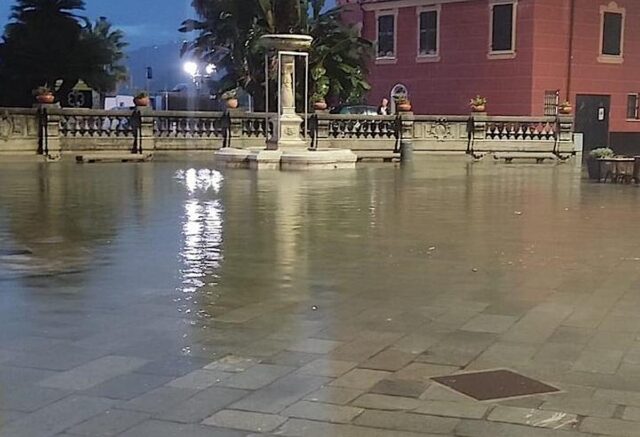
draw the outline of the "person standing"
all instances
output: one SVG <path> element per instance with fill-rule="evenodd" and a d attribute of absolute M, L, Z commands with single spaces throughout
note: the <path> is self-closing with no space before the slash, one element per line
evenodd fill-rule
<path fill-rule="evenodd" d="M 383 98 L 381 102 L 381 104 L 378 108 L 378 112 L 377 110 L 378 115 L 390 115 L 389 102 L 388 98 Z"/>

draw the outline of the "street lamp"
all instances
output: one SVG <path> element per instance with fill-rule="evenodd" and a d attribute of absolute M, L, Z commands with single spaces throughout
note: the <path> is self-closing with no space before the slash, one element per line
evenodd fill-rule
<path fill-rule="evenodd" d="M 202 83 L 203 79 L 207 79 L 217 72 L 216 65 L 211 63 L 204 65 L 204 74 L 202 73 L 201 66 L 197 63 L 193 61 L 188 61 L 183 64 L 183 70 L 191 76 L 192 80 L 198 90 Z"/>

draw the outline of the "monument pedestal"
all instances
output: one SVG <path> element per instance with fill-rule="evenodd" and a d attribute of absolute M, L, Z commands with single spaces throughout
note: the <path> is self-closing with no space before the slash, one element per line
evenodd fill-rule
<path fill-rule="evenodd" d="M 225 167 L 236 168 L 246 168 L 260 170 L 303 170 L 326 169 L 352 169 L 356 167 L 357 157 L 352 151 L 345 149 L 331 149 L 311 150 L 304 148 L 292 148 L 281 150 L 257 150 L 225 148 L 215 152 L 216 161 Z"/>

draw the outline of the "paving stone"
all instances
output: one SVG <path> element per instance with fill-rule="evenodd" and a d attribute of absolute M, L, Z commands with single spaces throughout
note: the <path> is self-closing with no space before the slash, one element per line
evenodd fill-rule
<path fill-rule="evenodd" d="M 418 357 L 415 361 L 439 365 L 464 366 L 471 362 L 496 340 L 496 334 L 463 331 L 459 331 L 447 335 L 437 344 Z"/>
<path fill-rule="evenodd" d="M 113 378 L 86 391 L 83 394 L 114 399 L 129 400 L 155 389 L 171 381 L 171 377 L 158 375 L 135 373 L 131 373 Z"/>
<path fill-rule="evenodd" d="M 196 394 L 199 390 L 170 387 L 164 386 L 151 391 L 131 400 L 119 406 L 119 408 L 149 413 L 159 413 L 174 407 L 190 398 Z"/>
<path fill-rule="evenodd" d="M 420 400 L 412 398 L 405 398 L 396 396 L 392 396 L 375 394 L 366 394 L 352 402 L 353 406 L 369 409 L 396 411 L 413 410 L 418 408 L 422 405 Z"/>
<path fill-rule="evenodd" d="M 195 357 L 167 357 L 148 363 L 136 371 L 139 373 L 145 373 L 164 376 L 177 377 L 183 376 L 193 371 L 203 367 L 210 361 L 206 359 Z"/>
<path fill-rule="evenodd" d="M 367 390 L 371 388 L 380 381 L 389 377 L 391 373 L 382 371 L 363 369 L 354 369 L 334 381 L 330 384 L 331 386 L 344 387 L 356 389 Z"/>
<path fill-rule="evenodd" d="M 304 399 L 309 401 L 318 402 L 341 405 L 346 405 L 364 393 L 364 392 L 360 390 L 337 387 L 323 387 L 318 390 L 308 395 Z"/>
<path fill-rule="evenodd" d="M 421 363 L 412 363 L 394 374 L 394 378 L 408 380 L 430 382 L 432 377 L 445 376 L 457 372 L 460 368 L 453 366 L 445 366 Z"/>
<path fill-rule="evenodd" d="M 556 430 L 519 425 L 507 423 L 481 421 L 464 419 L 457 427 L 455 431 L 455 435 L 461 437 L 592 437 L 592 434 L 585 434 L 581 432 L 562 430 Z"/>
<path fill-rule="evenodd" d="M 355 424 L 357 425 L 394 430 L 420 432 L 428 431 L 434 434 L 447 434 L 452 433 L 460 421 L 457 419 L 415 414 L 400 412 L 374 411 L 366 411 L 355 420 Z"/>
<path fill-rule="evenodd" d="M 284 416 L 327 422 L 338 423 L 350 423 L 356 417 L 361 414 L 364 410 L 360 408 L 345 406 L 326 404 L 317 402 L 299 401 L 286 409 L 280 414 Z"/>
<path fill-rule="evenodd" d="M 597 434 L 609 435 L 618 437 L 635 437 L 640 436 L 640 428 L 637 422 L 615 419 L 607 419 L 603 418 L 587 417 L 582 422 L 580 426 L 580 431 Z"/>
<path fill-rule="evenodd" d="M 519 317 L 500 315 L 479 314 L 460 328 L 465 331 L 492 333 L 505 333 L 518 319 Z"/>
<path fill-rule="evenodd" d="M 558 411 L 548 411 L 533 409 L 520 408 L 505 406 L 498 406 L 488 415 L 488 420 L 493 421 L 520 424 L 535 427 L 558 429 L 574 429 L 578 422 L 577 415 Z"/>
<path fill-rule="evenodd" d="M 275 430 L 288 419 L 281 416 L 268 414 L 230 410 L 223 410 L 216 413 L 203 421 L 203 424 L 225 428 L 238 429 L 257 432 L 270 432 Z"/>
<path fill-rule="evenodd" d="M 289 351 L 284 351 L 267 358 L 262 361 L 265 364 L 270 364 L 297 367 L 301 367 L 316 360 L 324 358 L 322 354 L 317 354 Z"/>
<path fill-rule="evenodd" d="M 559 326 L 549 339 L 549 342 L 566 344 L 585 345 L 590 341 L 594 334 L 594 329 L 573 327 L 569 326 Z"/>
<path fill-rule="evenodd" d="M 591 372 L 598 373 L 615 374 L 622 360 L 624 354 L 622 351 L 601 349 L 597 350 L 588 349 L 584 351 L 576 361 L 572 369 L 575 371 Z"/>
<path fill-rule="evenodd" d="M 32 412 L 61 399 L 73 393 L 73 391 L 43 387 L 29 384 L 21 386 L 11 390 L 7 395 L 0 395 L 0 406 L 4 409 L 25 412 Z M 0 394 L 3 392 L 0 388 Z"/>
<path fill-rule="evenodd" d="M 11 422 L 19 419 L 27 415 L 28 413 L 21 412 L 4 409 L 0 409 L 0 431 L 4 425 Z"/>
<path fill-rule="evenodd" d="M 200 392 L 192 397 L 166 409 L 163 411 L 155 414 L 155 417 L 164 420 L 185 423 L 193 423 L 200 422 L 214 413 L 225 408 L 229 405 L 247 395 L 247 391 L 215 386 L 206 390 Z"/>
<path fill-rule="evenodd" d="M 322 359 L 318 359 L 307 364 L 299 369 L 299 373 L 304 374 L 337 378 L 348 372 L 356 367 L 358 363 L 342 361 Z"/>
<path fill-rule="evenodd" d="M 458 392 L 456 392 L 444 386 L 437 384 L 433 384 L 427 388 L 427 389 L 420 397 L 420 399 L 429 400 L 435 400 L 455 402 L 476 402 L 476 400 L 469 397 Z"/>
<path fill-rule="evenodd" d="M 605 401 L 612 404 L 628 405 L 633 406 L 640 407 L 640 392 L 625 391 L 604 389 L 597 389 L 594 394 L 594 399 L 599 400 Z"/>
<path fill-rule="evenodd" d="M 114 410 L 108 410 L 103 413 L 69 429 L 68 432 L 71 434 L 90 437 L 109 437 L 117 435 L 150 418 L 147 414 L 130 411 L 112 409 Z"/>
<path fill-rule="evenodd" d="M 259 360 L 253 358 L 230 355 L 204 366 L 204 370 L 218 371 L 236 373 L 242 372 L 259 363 Z"/>
<path fill-rule="evenodd" d="M 57 374 L 41 381 L 39 385 L 46 387 L 74 390 L 86 390 L 96 386 L 108 380 L 124 374 L 132 372 L 142 367 L 147 361 L 139 358 L 115 356 L 107 356 L 78 367 L 68 371 Z"/>
<path fill-rule="evenodd" d="M 362 362 L 377 354 L 388 347 L 393 342 L 386 340 L 356 340 L 345 344 L 333 350 L 329 355 L 330 359 L 340 360 L 345 361 Z"/>
<path fill-rule="evenodd" d="M 606 401 L 600 400 L 590 397 L 581 398 L 561 397 L 551 398 L 551 399 L 543 403 L 540 408 L 546 410 L 550 410 L 563 411 L 584 416 L 591 416 L 607 418 L 613 417 L 616 406 L 613 404 Z"/>
<path fill-rule="evenodd" d="M 640 422 L 640 408 L 636 407 L 625 407 L 622 417 L 622 419 L 629 421 Z"/>
<path fill-rule="evenodd" d="M 109 409 L 114 405 L 115 401 L 107 399 L 87 397 L 85 396 L 71 396 L 49 405 L 33 413 L 11 422 L 2 428 L 3 436 L 11 437 L 34 436 L 50 436 L 61 432 Z"/>
<path fill-rule="evenodd" d="M 343 344 L 342 342 L 338 342 L 329 340 L 309 338 L 288 347 L 286 348 L 291 351 L 310 353 L 326 354 L 330 352 Z"/>
<path fill-rule="evenodd" d="M 203 390 L 219 383 L 231 377 L 233 373 L 219 371 L 207 370 L 196 370 L 188 374 L 168 382 L 167 385 L 171 387 Z"/>
<path fill-rule="evenodd" d="M 310 393 L 316 390 L 330 381 L 329 379 L 323 377 L 295 375 L 289 375 L 267 386 L 252 393 L 240 401 L 232 405 L 231 409 L 268 413 L 278 413 L 290 405 L 303 398 Z"/>
<path fill-rule="evenodd" d="M 105 355 L 105 353 L 97 349 L 83 348 L 68 344 L 63 344 L 32 351 L 22 353 L 11 360 L 7 360 L 6 365 L 18 367 L 35 368 L 62 371 L 69 370 L 95 360 Z M 2 356 L 0 350 L 0 363 Z"/>
<path fill-rule="evenodd" d="M 320 422 L 297 419 L 291 419 L 285 423 L 278 432 L 279 435 L 294 437 L 397 437 L 435 437 L 435 434 L 430 434 L 399 431 L 392 431 L 384 429 L 380 429 L 340 424 L 335 424 Z"/>
<path fill-rule="evenodd" d="M 258 364 L 240 373 L 235 374 L 223 380 L 218 384 L 222 386 L 242 389 L 255 390 L 265 386 L 286 375 L 292 372 L 296 368 L 282 366 Z"/>
<path fill-rule="evenodd" d="M 151 420 L 142 423 L 130 429 L 118 437 L 245 437 L 247 432 L 219 428 L 215 428 L 210 426 L 195 424 L 181 424 L 157 420 Z"/>
<path fill-rule="evenodd" d="M 414 360 L 418 356 L 416 355 L 393 349 L 388 349 L 379 353 L 359 366 L 359 367 L 368 369 L 392 371 L 397 371 L 403 368 Z"/>
<path fill-rule="evenodd" d="M 379 394 L 397 396 L 418 398 L 426 390 L 429 385 L 429 383 L 421 381 L 417 381 L 397 379 L 386 379 L 377 383 L 370 391 L 370 392 Z"/>
<path fill-rule="evenodd" d="M 420 406 L 413 410 L 414 413 L 437 416 L 472 419 L 479 419 L 483 418 L 491 406 L 475 402 L 461 403 L 463 402 L 437 401 L 428 401 L 426 400 L 421 402 Z"/>

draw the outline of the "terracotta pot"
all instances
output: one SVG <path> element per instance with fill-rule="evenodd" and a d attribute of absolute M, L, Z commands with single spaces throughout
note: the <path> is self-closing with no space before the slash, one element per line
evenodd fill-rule
<path fill-rule="evenodd" d="M 150 101 L 149 97 L 142 97 L 138 98 L 134 98 L 134 104 L 137 106 L 141 107 L 145 107 L 149 106 L 150 102 Z"/>
<path fill-rule="evenodd" d="M 239 104 L 238 99 L 234 98 L 232 98 L 226 100 L 226 104 L 229 109 L 234 109 L 238 108 Z"/>
<path fill-rule="evenodd" d="M 325 101 L 317 101 L 313 103 L 313 108 L 316 110 L 326 110 L 328 105 L 327 104 Z"/>
<path fill-rule="evenodd" d="M 54 103 L 55 99 L 55 96 L 51 93 L 47 93 L 49 94 L 41 94 L 36 96 L 36 99 L 38 103 L 45 104 L 50 104 Z"/>
<path fill-rule="evenodd" d="M 571 114 L 573 109 L 572 106 L 560 106 L 559 109 L 560 114 L 566 115 Z"/>
<path fill-rule="evenodd" d="M 475 105 L 471 107 L 473 112 L 486 112 L 486 105 Z"/>
<path fill-rule="evenodd" d="M 404 112 L 408 112 L 411 111 L 412 107 L 410 103 L 398 103 L 397 106 L 398 111 Z"/>

